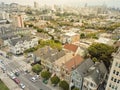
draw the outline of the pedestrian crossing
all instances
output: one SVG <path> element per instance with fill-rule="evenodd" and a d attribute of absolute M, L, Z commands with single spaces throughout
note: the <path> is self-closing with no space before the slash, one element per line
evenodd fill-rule
<path fill-rule="evenodd" d="M 6 65 L 7 65 L 15 61 L 10 60 L 12 61 L 3 62 L 5 66 Z"/>
<path fill-rule="evenodd" d="M 7 74 L 9 74 L 17 72 L 23 72 L 24 70 L 22 67 L 20 68 L 15 68 L 17 69 L 7 71 Z"/>

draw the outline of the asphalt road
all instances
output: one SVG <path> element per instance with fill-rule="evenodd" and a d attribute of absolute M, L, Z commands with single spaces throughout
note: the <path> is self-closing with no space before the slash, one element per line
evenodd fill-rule
<path fill-rule="evenodd" d="M 21 74 L 18 78 L 26 85 L 26 89 L 27 88 L 30 90 L 41 90 L 39 89 L 46 90 L 50 90 L 52 89 L 48 88 L 45 84 L 44 85 L 40 79 L 37 79 L 36 82 L 32 82 L 31 79 L 31 77 L 34 77 L 32 75 L 23 73 L 24 74 Z"/>
<path fill-rule="evenodd" d="M 25 90 L 41 90 L 39 89 L 46 90 L 53 90 L 51 89 L 47 86 L 48 85 L 43 84 L 41 80 L 39 79 L 35 82 L 33 82 L 30 80 L 32 76 L 33 78 L 33 76 L 29 74 L 25 74 L 23 67 L 24 69 L 24 67 L 20 65 L 18 61 L 16 60 L 10 60 L 6 58 L 5 58 L 2 56 L 0 56 L 0 59 L 3 60 L 4 65 L 6 68 L 6 74 L 9 73 L 15 73 L 16 71 L 20 73 L 20 76 L 17 78 L 19 79 L 21 83 L 25 84 L 26 88 L 25 86 Z"/>

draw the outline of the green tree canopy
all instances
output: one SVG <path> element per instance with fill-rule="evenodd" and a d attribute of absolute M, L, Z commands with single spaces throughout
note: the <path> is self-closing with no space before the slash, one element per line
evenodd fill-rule
<path fill-rule="evenodd" d="M 85 38 L 85 34 L 83 33 L 81 33 L 80 36 L 80 38 Z"/>
<path fill-rule="evenodd" d="M 64 90 L 69 90 L 69 84 L 64 80 L 62 81 L 60 81 L 59 86 Z"/>
<path fill-rule="evenodd" d="M 41 72 L 41 77 L 47 80 L 48 79 L 51 77 L 51 73 L 48 71 L 45 71 Z"/>
<path fill-rule="evenodd" d="M 57 84 L 61 81 L 60 80 L 58 76 L 53 76 L 51 79 L 51 83 L 53 84 Z"/>
<path fill-rule="evenodd" d="M 112 58 L 111 54 L 116 50 L 112 47 L 114 46 L 111 46 L 104 44 L 99 43 L 95 43 L 91 45 L 88 49 L 88 51 L 91 56 L 91 58 L 101 61 L 101 60 L 106 64 L 104 65 L 109 66 L 111 58 Z"/>
<path fill-rule="evenodd" d="M 42 71 L 42 66 L 39 64 L 37 64 L 32 67 L 32 71 L 38 74 Z"/>
<path fill-rule="evenodd" d="M 75 88 L 72 90 L 79 90 L 79 88 Z"/>

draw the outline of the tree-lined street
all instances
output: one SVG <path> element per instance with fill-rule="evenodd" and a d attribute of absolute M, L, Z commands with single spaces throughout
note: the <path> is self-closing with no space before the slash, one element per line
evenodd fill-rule
<path fill-rule="evenodd" d="M 42 83 L 43 82 L 39 79 L 36 80 L 36 82 L 32 82 L 31 79 L 34 75 L 30 75 L 30 74 L 25 72 L 24 69 L 25 71 L 26 67 L 24 67 L 19 63 L 19 59 L 18 61 L 16 60 L 10 60 L 2 56 L 0 56 L 0 60 L 2 60 L 5 68 L 6 68 L 6 69 L 5 73 L 1 72 L 2 73 L 4 74 L 3 77 L 8 77 L 6 78 L 10 79 L 7 75 L 7 74 L 12 73 L 19 72 L 20 74 L 17 78 L 19 79 L 21 83 L 25 84 L 26 88 L 25 86 L 25 90 L 41 90 L 39 89 L 47 90 L 51 90 L 49 87 Z"/>

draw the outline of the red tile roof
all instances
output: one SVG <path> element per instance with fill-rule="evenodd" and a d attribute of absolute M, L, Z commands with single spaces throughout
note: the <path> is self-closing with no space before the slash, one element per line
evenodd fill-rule
<path fill-rule="evenodd" d="M 76 52 L 76 51 L 78 48 L 79 47 L 73 44 L 67 44 L 63 47 L 66 49 L 71 51 Z"/>
<path fill-rule="evenodd" d="M 72 70 L 72 69 L 77 67 L 79 64 L 80 66 L 80 64 L 83 60 L 83 58 L 79 55 L 77 55 L 75 56 L 67 62 L 64 64 L 66 70 L 67 68 L 68 72 Z"/>

